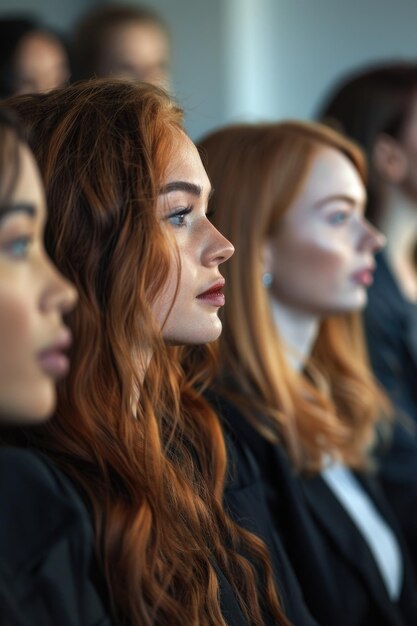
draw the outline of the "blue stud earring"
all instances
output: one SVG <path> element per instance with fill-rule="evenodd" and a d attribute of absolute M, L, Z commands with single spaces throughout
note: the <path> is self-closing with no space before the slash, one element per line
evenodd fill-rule
<path fill-rule="evenodd" d="M 270 287 L 273 281 L 273 277 L 271 272 L 264 272 L 262 276 L 262 281 L 265 287 L 268 288 Z"/>

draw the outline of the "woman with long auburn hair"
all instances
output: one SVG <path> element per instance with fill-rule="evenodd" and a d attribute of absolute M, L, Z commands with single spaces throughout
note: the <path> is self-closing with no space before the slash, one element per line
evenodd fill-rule
<path fill-rule="evenodd" d="M 223 508 L 223 494 L 226 471 L 226 447 L 218 418 L 181 369 L 176 346 L 214 341 L 222 331 L 218 311 L 225 301 L 219 265 L 230 257 L 234 248 L 212 225 L 205 214 L 211 187 L 196 148 L 183 131 L 182 113 L 162 91 L 149 85 L 100 80 L 78 84 L 43 95 L 24 96 L 8 100 L 25 123 L 44 179 L 51 212 L 46 231 L 46 244 L 59 269 L 78 286 L 79 306 L 67 319 L 74 335 L 71 375 L 60 385 L 55 420 L 46 426 L 23 434 L 26 444 L 40 449 L 75 482 L 83 495 L 94 520 L 97 557 L 94 580 L 108 601 L 115 624 L 181 626 L 289 624 L 279 603 L 264 542 L 235 524 Z"/>
<path fill-rule="evenodd" d="M 202 139 L 201 148 L 215 193 L 212 200 L 213 222 L 237 249 L 225 270 L 227 303 L 222 314 L 223 332 L 216 349 L 216 383 L 210 396 L 235 438 L 249 446 L 258 463 L 268 498 L 274 526 L 283 542 L 312 615 L 323 626 L 368 626 L 409 625 L 417 621 L 414 578 L 393 519 L 370 474 L 377 428 L 385 429 L 388 406 L 369 369 L 358 315 L 366 302 L 366 289 L 372 279 L 375 252 L 384 244 L 383 236 L 364 219 L 366 167 L 361 151 L 341 135 L 317 123 L 287 122 L 276 124 L 242 125 L 221 129 Z"/>

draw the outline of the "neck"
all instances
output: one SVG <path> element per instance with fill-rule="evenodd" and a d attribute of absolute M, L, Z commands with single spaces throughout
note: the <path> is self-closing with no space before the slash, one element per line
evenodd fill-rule
<path fill-rule="evenodd" d="M 271 294 L 270 301 L 271 311 L 277 328 L 286 350 L 286 354 L 289 364 L 295 369 L 300 371 L 310 356 L 315 339 L 316 339 L 319 327 L 319 318 L 312 314 L 287 305 L 277 300 Z"/>
<path fill-rule="evenodd" d="M 413 257 L 417 236 L 417 203 L 397 187 L 389 186 L 386 190 L 383 207 L 380 219 L 377 225 L 387 237 L 387 245 L 385 249 L 385 254 L 391 266 L 395 268 L 404 264 L 413 262 Z"/>

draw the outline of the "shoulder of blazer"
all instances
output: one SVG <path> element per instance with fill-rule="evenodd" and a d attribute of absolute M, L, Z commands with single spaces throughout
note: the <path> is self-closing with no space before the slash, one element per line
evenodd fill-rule
<path fill-rule="evenodd" d="M 23 616 L 31 616 L 26 623 L 67 626 L 110 626 L 104 605 L 90 577 L 93 537 L 91 524 L 84 506 L 70 481 L 43 455 L 31 450 L 16 448 L 0 448 L 0 571 L 1 587 L 8 589 Z"/>
<path fill-rule="evenodd" d="M 5 448 L 0 450 L 0 500 L 2 504 L 2 511 L 0 521 L 0 553 L 17 572 L 31 567 L 33 562 L 53 544 L 61 539 L 66 532 L 75 528 L 86 540 L 90 537 L 89 528 L 81 502 L 75 492 L 64 478 L 37 454 L 28 450 L 16 448 Z M 80 550 L 83 550 L 84 541 L 80 541 Z"/>

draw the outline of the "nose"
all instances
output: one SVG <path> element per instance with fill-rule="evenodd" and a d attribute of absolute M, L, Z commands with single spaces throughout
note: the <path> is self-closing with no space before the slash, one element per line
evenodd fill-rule
<path fill-rule="evenodd" d="M 207 265 L 219 265 L 229 259 L 234 254 L 234 245 L 220 233 L 213 224 L 209 223 L 210 230 L 207 244 L 204 255 L 204 263 Z"/>
<path fill-rule="evenodd" d="M 369 222 L 366 220 L 364 220 L 362 226 L 362 231 L 360 241 L 360 248 L 364 250 L 368 250 L 375 253 L 385 247 L 386 243 L 386 238 L 384 234 Z"/>
<path fill-rule="evenodd" d="M 75 306 L 78 299 L 78 294 L 72 283 L 65 278 L 48 259 L 46 262 L 47 266 L 46 271 L 46 278 L 45 285 L 42 296 L 41 309 L 45 312 L 50 312 L 55 311 L 62 315 L 71 311 Z"/>

